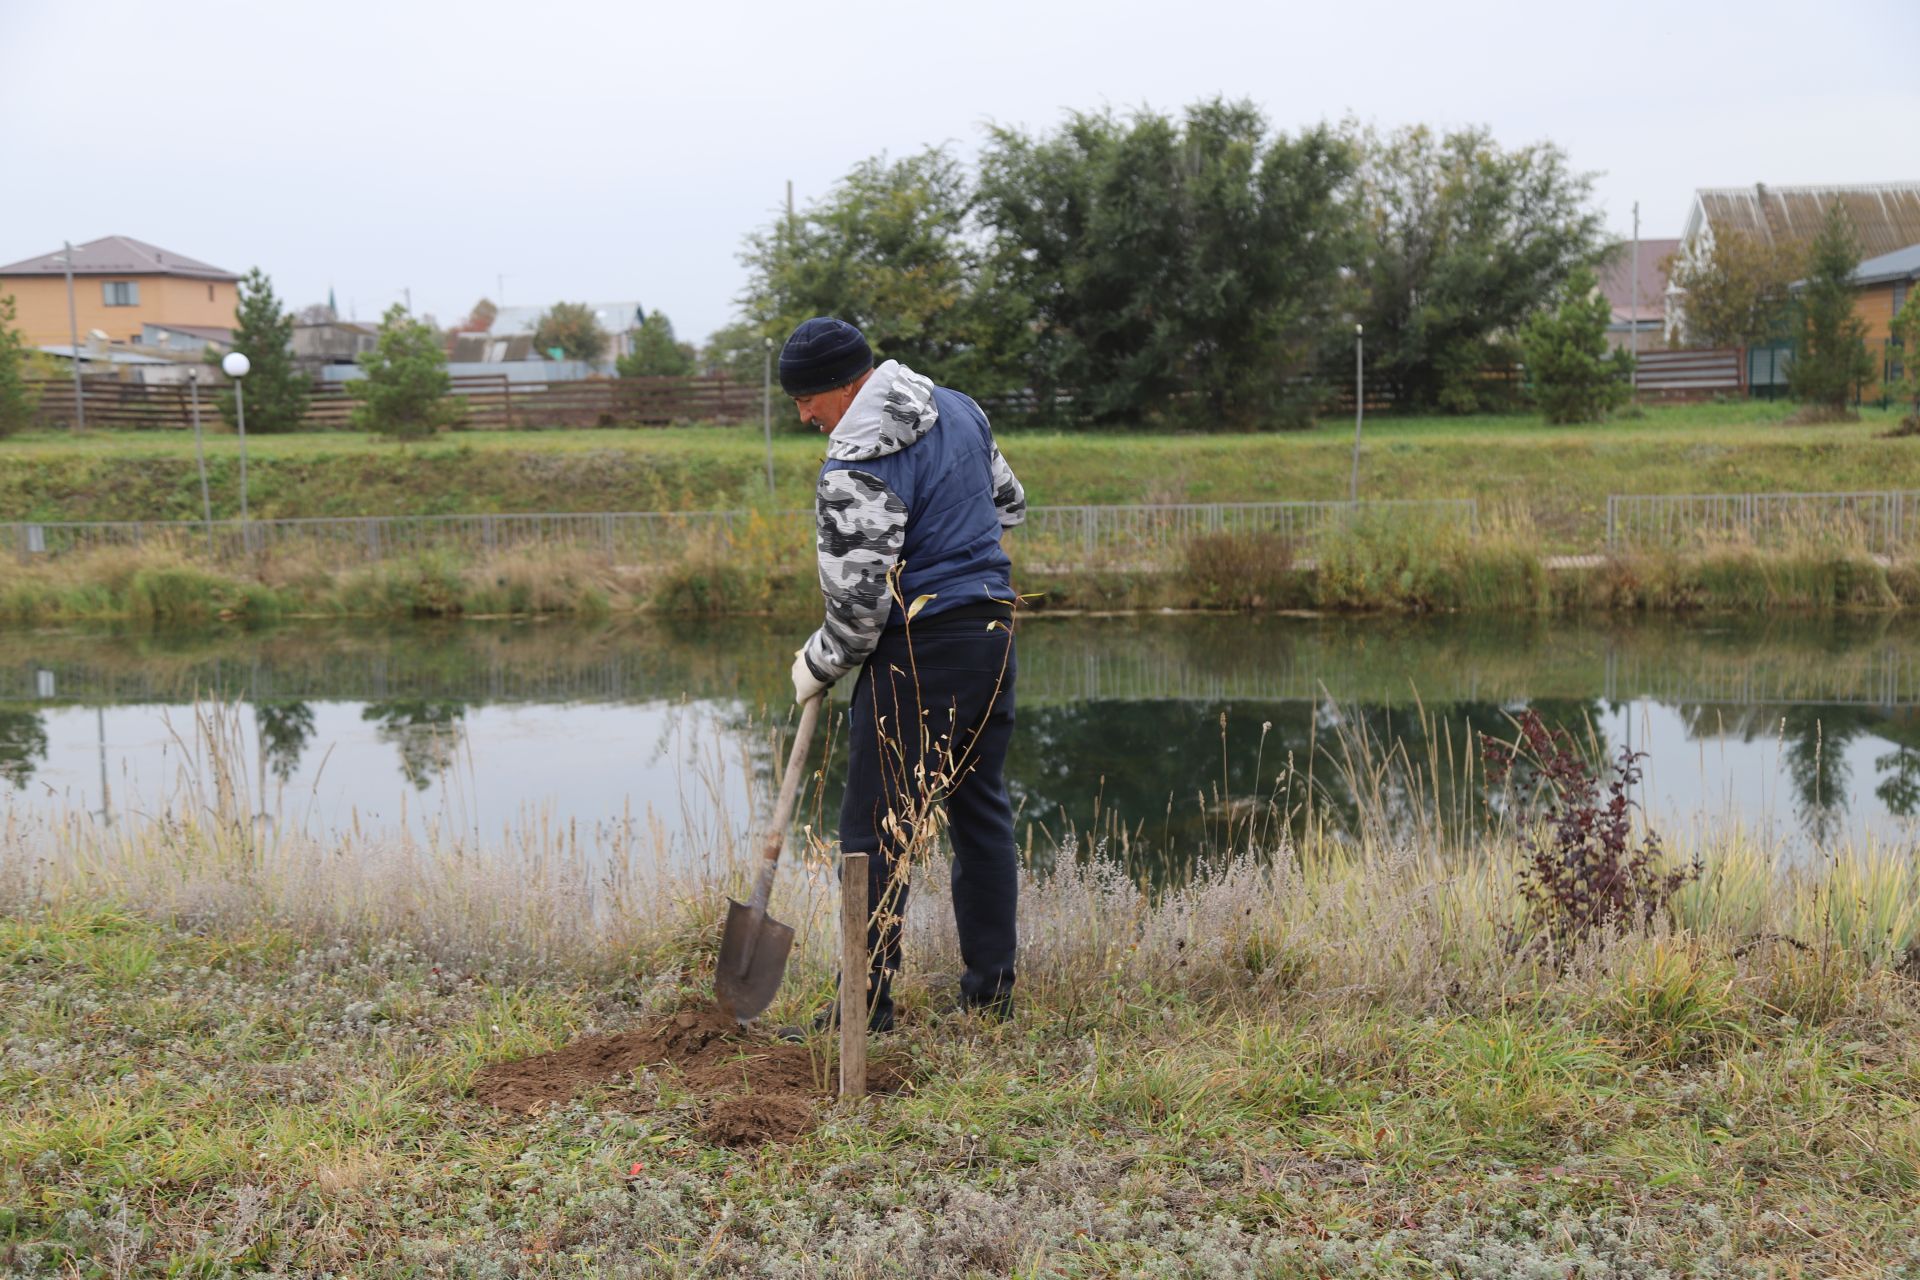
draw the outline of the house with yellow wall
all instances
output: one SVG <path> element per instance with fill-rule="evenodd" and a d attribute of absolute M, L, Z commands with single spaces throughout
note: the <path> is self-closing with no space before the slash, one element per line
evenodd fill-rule
<path fill-rule="evenodd" d="M 72 307 L 70 316 L 64 248 L 0 267 L 0 295 L 12 295 L 16 305 L 15 324 L 31 347 L 66 346 L 75 331 L 84 348 L 92 331 L 104 332 L 112 345 L 141 345 L 148 326 L 231 332 L 236 322 L 238 274 L 126 236 L 108 236 L 72 248 Z"/>
<path fill-rule="evenodd" d="M 1884 341 L 1892 337 L 1892 323 L 1920 282 L 1920 242 L 1903 249 L 1864 260 L 1855 271 L 1853 281 L 1856 288 L 1855 312 L 1866 324 L 1868 341 Z"/>

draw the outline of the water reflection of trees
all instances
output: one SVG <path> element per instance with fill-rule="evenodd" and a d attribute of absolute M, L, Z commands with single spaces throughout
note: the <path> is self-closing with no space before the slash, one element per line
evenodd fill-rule
<path fill-rule="evenodd" d="M 306 702 L 263 702 L 253 706 L 261 752 L 268 767 L 282 784 L 289 782 L 297 770 L 301 758 L 315 731 L 315 717 L 312 707 Z"/>
<path fill-rule="evenodd" d="M 467 703 L 444 700 L 401 700 L 368 703 L 362 710 L 362 720 L 378 725 L 377 737 L 398 747 L 402 776 L 418 790 L 426 790 L 451 764 L 463 730 Z"/>
<path fill-rule="evenodd" d="M 43 718 L 37 710 L 0 705 L 0 777 L 13 784 L 16 789 L 24 789 L 31 778 L 37 763 L 45 760 L 48 749 L 48 736 Z"/>
<path fill-rule="evenodd" d="M 1873 791 L 1894 817 L 1910 817 L 1920 810 L 1920 722 L 1914 708 L 1834 704 L 1808 705 L 1765 705 L 1687 704 L 1678 709 L 1689 739 L 1729 737 L 1744 743 L 1776 742 L 1793 797 L 1795 817 L 1802 832 L 1814 843 L 1828 842 L 1839 834 L 1851 809 L 1853 780 L 1848 748 L 1867 736 L 1892 744 L 1895 750 L 1876 755 L 1872 761 L 1877 780 Z"/>
<path fill-rule="evenodd" d="M 1466 702 L 1425 709 L 1384 704 L 1338 705 L 1308 702 L 1238 703 L 1109 700 L 1024 707 L 1008 766 L 1008 784 L 1024 820 L 1042 825 L 1056 837 L 1071 830 L 1149 862 L 1228 853 L 1221 840 L 1230 829 L 1244 833 L 1264 806 L 1296 836 L 1312 822 L 1349 832 L 1378 822 L 1401 833 L 1435 817 L 1470 829 L 1485 825 L 1497 793 L 1486 787 L 1478 756 L 1478 734 L 1508 735 L 1517 704 Z M 1597 700 L 1556 699 L 1532 703 L 1550 727 L 1566 728 L 1580 748 L 1608 753 Z"/>

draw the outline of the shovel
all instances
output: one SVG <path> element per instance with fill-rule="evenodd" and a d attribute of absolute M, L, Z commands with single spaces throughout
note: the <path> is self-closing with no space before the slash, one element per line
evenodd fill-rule
<path fill-rule="evenodd" d="M 730 899 L 716 970 L 716 999 L 722 1011 L 744 1024 L 761 1013 L 772 1000 L 781 983 L 794 936 L 793 928 L 767 916 L 767 903 L 787 828 L 791 821 L 807 752 L 821 709 L 823 695 L 816 695 L 804 704 L 763 851 L 763 860 L 748 904 Z"/>

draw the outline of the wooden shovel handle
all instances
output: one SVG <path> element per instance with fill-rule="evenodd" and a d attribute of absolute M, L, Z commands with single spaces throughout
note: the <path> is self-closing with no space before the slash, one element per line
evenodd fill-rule
<path fill-rule="evenodd" d="M 791 822 L 810 742 L 820 715 L 824 694 L 816 694 L 803 705 L 772 820 L 763 849 L 763 861 L 747 906 L 757 918 L 764 914 L 769 900 L 773 877 L 782 851 L 787 827 Z"/>

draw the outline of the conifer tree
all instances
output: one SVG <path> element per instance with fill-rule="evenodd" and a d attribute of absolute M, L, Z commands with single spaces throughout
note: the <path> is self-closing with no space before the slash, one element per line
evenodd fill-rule
<path fill-rule="evenodd" d="M 1595 274 L 1588 268 L 1578 268 L 1570 278 L 1557 307 L 1534 316 L 1523 329 L 1524 364 L 1536 401 L 1550 425 L 1597 421 L 1629 396 L 1627 377 L 1633 366 L 1633 357 L 1624 350 L 1609 351 L 1606 335 L 1612 311 L 1608 300 L 1597 291 Z"/>
<path fill-rule="evenodd" d="M 247 355 L 251 368 L 245 379 L 246 426 L 249 433 L 289 432 L 301 429 L 310 399 L 311 381 L 295 364 L 291 349 L 294 319 L 274 293 L 269 276 L 255 266 L 240 283 L 234 349 Z M 230 426 L 237 422 L 234 393 L 229 387 L 217 396 L 218 409 Z M 220 357 L 209 349 L 206 362 L 217 367 Z"/>
<path fill-rule="evenodd" d="M 1861 259 L 1858 237 L 1845 209 L 1837 202 L 1830 206 L 1823 226 L 1809 248 L 1808 274 L 1800 295 L 1796 329 L 1797 345 L 1787 374 L 1792 397 L 1827 414 L 1843 414 L 1856 385 L 1874 376 L 1874 366 L 1865 344 L 1866 323 L 1854 312 L 1855 288 L 1852 278 Z"/>

